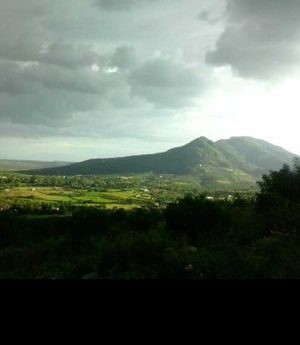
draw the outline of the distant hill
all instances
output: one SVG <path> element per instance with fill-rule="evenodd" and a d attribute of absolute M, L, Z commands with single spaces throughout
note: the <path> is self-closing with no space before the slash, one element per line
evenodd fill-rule
<path fill-rule="evenodd" d="M 215 143 L 220 150 L 233 156 L 234 158 L 233 164 L 237 167 L 251 174 L 260 174 L 270 170 L 277 170 L 281 168 L 284 163 L 290 164 L 297 155 L 293 154 L 278 146 L 273 145 L 263 140 L 251 138 L 252 137 L 233 137 L 227 140 L 221 140 Z"/>
<path fill-rule="evenodd" d="M 265 141 L 249 137 L 233 137 L 227 140 L 221 140 L 214 142 L 204 137 L 200 137 L 189 143 L 183 146 L 171 149 L 165 152 L 153 154 L 140 155 L 117 158 L 94 159 L 55 168 L 32 170 L 27 173 L 46 175 L 89 175 L 114 174 L 118 175 L 147 173 L 151 172 L 161 174 L 188 175 L 197 176 L 206 184 L 212 182 L 225 183 L 230 183 L 238 181 L 249 182 L 253 182 L 264 173 L 281 168 L 284 163 L 291 164 L 296 155 Z"/>
<path fill-rule="evenodd" d="M 67 164 L 71 164 L 71 162 L 54 161 L 54 162 L 37 161 L 23 160 L 1 160 L 0 158 L 0 171 L 12 171 L 25 170 L 40 169 L 58 167 L 62 166 L 66 166 Z"/>

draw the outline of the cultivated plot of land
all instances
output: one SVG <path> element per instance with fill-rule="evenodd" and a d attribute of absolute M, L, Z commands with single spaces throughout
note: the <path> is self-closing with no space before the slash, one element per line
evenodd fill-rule
<path fill-rule="evenodd" d="M 16 174 L 2 173 L 0 176 L 0 209 L 4 210 L 10 208 L 18 209 L 37 210 L 42 213 L 47 213 L 50 211 L 56 211 L 60 213 L 71 211 L 75 207 L 79 207 L 84 206 L 102 208 L 120 208 L 129 209 L 139 207 L 163 207 L 179 198 L 187 194 L 197 194 L 203 192 L 207 192 L 209 197 L 225 197 L 233 193 L 252 193 L 254 189 L 253 183 L 248 185 L 233 186 L 230 182 L 221 181 L 210 184 L 210 188 L 205 187 L 203 179 L 191 176 L 183 177 L 178 177 L 171 175 L 161 175 L 151 174 L 128 176 L 98 176 L 56 177 L 32 176 Z"/>

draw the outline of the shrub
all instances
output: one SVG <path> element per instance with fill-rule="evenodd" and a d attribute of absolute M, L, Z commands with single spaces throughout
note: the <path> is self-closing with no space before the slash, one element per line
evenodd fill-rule
<path fill-rule="evenodd" d="M 141 233 L 128 233 L 121 235 L 113 241 L 101 238 L 98 248 L 99 252 L 97 270 L 99 278 L 124 279 L 160 279 L 181 278 L 186 276 L 185 266 L 179 255 L 174 242 L 168 238 L 165 233 L 152 232 L 147 234 Z"/>
<path fill-rule="evenodd" d="M 197 197 L 186 197 L 178 202 L 169 205 L 165 212 L 167 227 L 173 233 L 180 236 L 186 236 L 188 240 L 196 243 L 199 241 L 211 241 L 217 239 L 224 234 L 224 232 L 229 225 L 229 215 L 225 206 L 225 202 L 222 202 L 207 200 L 204 195 Z"/>

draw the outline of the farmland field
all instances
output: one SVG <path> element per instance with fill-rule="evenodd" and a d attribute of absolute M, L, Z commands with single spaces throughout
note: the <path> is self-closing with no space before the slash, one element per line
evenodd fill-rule
<path fill-rule="evenodd" d="M 77 206 L 99 206 L 109 208 L 131 208 L 149 204 L 152 200 L 151 196 L 133 190 L 129 191 L 124 191 L 116 189 L 111 189 L 104 192 L 92 191 L 85 189 L 66 189 L 62 187 L 41 187 L 37 188 L 25 187 L 15 187 L 1 192 L 1 196 L 0 200 L 12 203 L 21 204 L 33 204 L 36 206 L 46 204 L 55 207 L 63 203 L 63 204 Z"/>
<path fill-rule="evenodd" d="M 38 210 L 45 213 L 70 211 L 74 208 L 80 207 L 113 208 L 121 208 L 128 209 L 144 207 L 161 207 L 182 197 L 187 194 L 195 194 L 206 191 L 209 195 L 223 197 L 232 193 L 251 193 L 254 191 L 249 186 L 232 189 L 230 184 L 219 184 L 219 191 L 217 188 L 204 189 L 199 180 L 195 178 L 177 177 L 170 175 L 159 175 L 151 174 L 128 176 L 98 176 L 56 177 L 30 176 L 18 174 L 0 173 L 0 209 L 4 210 L 10 208 L 18 210 Z"/>

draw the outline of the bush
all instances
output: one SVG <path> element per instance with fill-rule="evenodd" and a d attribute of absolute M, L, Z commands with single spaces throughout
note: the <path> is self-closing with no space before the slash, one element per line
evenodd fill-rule
<path fill-rule="evenodd" d="M 225 230 L 229 228 L 230 220 L 229 214 L 227 211 L 225 202 L 212 201 L 205 198 L 205 194 L 198 197 L 186 197 L 178 202 L 169 205 L 165 212 L 165 216 L 168 230 L 179 236 L 185 236 L 190 241 L 194 243 L 201 241 L 211 241 L 216 240 L 224 235 Z"/>
<path fill-rule="evenodd" d="M 146 209 L 138 208 L 128 212 L 128 225 L 130 229 L 135 231 L 144 232 L 151 230 L 156 230 L 159 228 L 160 224 L 163 220 L 162 214 L 160 210 L 154 209 Z"/>
<path fill-rule="evenodd" d="M 77 210 L 73 213 L 72 222 L 71 236 L 76 240 L 76 239 L 80 240 L 96 234 L 102 234 L 107 232 L 110 228 L 110 224 L 109 213 L 105 210 L 103 210 L 91 207 L 81 208 Z"/>
<path fill-rule="evenodd" d="M 98 247 L 99 253 L 97 271 L 99 278 L 122 279 L 160 279 L 181 278 L 186 277 L 185 265 L 178 254 L 175 244 L 165 233 L 152 232 L 147 234 L 141 233 L 128 233 L 121 235 L 113 241 L 102 239 L 99 243 Z"/>

